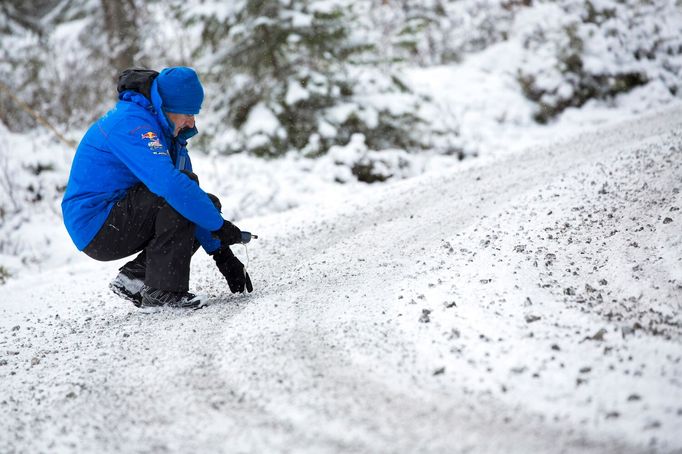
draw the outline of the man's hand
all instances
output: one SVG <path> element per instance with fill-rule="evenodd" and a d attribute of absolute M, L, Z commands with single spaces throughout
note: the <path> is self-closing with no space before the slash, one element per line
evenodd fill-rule
<path fill-rule="evenodd" d="M 230 221 L 224 220 L 223 224 L 220 229 L 215 231 L 211 232 L 214 237 L 220 240 L 221 244 L 221 249 L 233 244 L 237 244 L 242 242 L 242 234 L 241 230 L 232 223 Z"/>
<path fill-rule="evenodd" d="M 243 293 L 245 289 L 250 293 L 254 290 L 249 276 L 244 266 L 240 260 L 234 256 L 230 248 L 225 245 L 212 254 L 218 268 L 225 278 L 232 293 Z"/>

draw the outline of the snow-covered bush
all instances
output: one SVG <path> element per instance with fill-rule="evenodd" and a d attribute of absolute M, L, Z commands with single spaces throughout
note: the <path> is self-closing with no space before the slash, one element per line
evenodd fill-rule
<path fill-rule="evenodd" d="M 366 183 L 384 182 L 390 179 L 402 179 L 420 174 L 424 164 L 412 154 L 400 149 L 388 149 L 377 151 L 370 149 L 366 142 L 366 137 L 362 134 L 353 134 L 347 145 L 331 147 L 327 156 L 323 158 L 327 163 L 325 173 L 334 176 L 335 181 L 343 183 L 356 180 Z"/>
<path fill-rule="evenodd" d="M 679 75 L 682 69 L 682 13 L 673 0 L 564 0 L 560 2 L 540 2 L 533 8 L 521 12 L 517 18 L 517 27 L 525 52 L 523 59 L 519 66 L 518 79 L 526 96 L 537 103 L 536 120 L 545 123 L 569 107 L 578 107 L 591 99 L 608 99 L 639 86 L 652 82 L 663 84 L 673 96 L 679 93 L 682 83 Z"/>
<path fill-rule="evenodd" d="M 49 246 L 55 233 L 42 227 L 52 224 L 54 218 L 60 216 L 59 204 L 68 174 L 66 147 L 62 144 L 56 144 L 45 132 L 28 140 L 22 135 L 11 132 L 0 123 L 0 135 L 3 139 L 0 143 L 0 262 L 3 266 L 0 270 L 0 281 L 23 266 L 40 263 L 51 254 Z"/>

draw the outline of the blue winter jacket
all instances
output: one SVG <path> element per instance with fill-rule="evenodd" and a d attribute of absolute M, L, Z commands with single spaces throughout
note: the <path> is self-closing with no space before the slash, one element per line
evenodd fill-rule
<path fill-rule="evenodd" d="M 221 242 L 211 236 L 210 231 L 218 230 L 223 224 L 222 216 L 204 191 L 180 170 L 192 170 L 191 163 L 186 147 L 187 140 L 198 132 L 195 128 L 181 132 L 176 138 L 172 138 L 172 125 L 162 110 L 162 102 L 155 79 L 151 86 L 151 101 L 139 92 L 128 90 L 119 94 L 119 101 L 114 108 L 92 125 L 81 141 L 75 154 L 67 187 L 62 203 L 63 218 L 67 230 L 78 249 L 82 250 L 90 243 L 102 226 L 115 203 L 126 195 L 126 190 L 141 182 L 153 193 L 163 198 L 177 211 L 187 219 L 196 224 L 195 236 L 207 252 L 214 252 Z"/>

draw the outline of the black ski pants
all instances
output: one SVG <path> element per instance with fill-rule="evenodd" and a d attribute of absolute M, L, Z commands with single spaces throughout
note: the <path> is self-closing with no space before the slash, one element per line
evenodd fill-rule
<path fill-rule="evenodd" d="M 187 292 L 189 288 L 189 276 L 191 257 L 200 245 L 194 236 L 195 225 L 181 215 L 162 198 L 154 194 L 142 183 L 130 188 L 124 197 L 115 204 L 102 227 L 84 250 L 87 255 L 99 261 L 107 261 L 120 259 L 138 253 L 137 257 L 123 266 L 132 270 L 145 269 L 144 276 L 137 272 L 137 276 L 144 279 L 145 285 L 157 289 L 178 292 Z M 220 203 L 217 197 L 208 195 L 220 211 Z M 198 178 L 193 173 L 185 172 L 191 179 L 198 182 Z"/>

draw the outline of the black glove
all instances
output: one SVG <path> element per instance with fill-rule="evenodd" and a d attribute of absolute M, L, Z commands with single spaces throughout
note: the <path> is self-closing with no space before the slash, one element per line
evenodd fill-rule
<path fill-rule="evenodd" d="M 212 232 L 212 236 L 220 240 L 221 244 L 220 248 L 226 248 L 230 245 L 240 243 L 242 242 L 242 234 L 241 230 L 232 223 L 230 221 L 224 220 L 223 224 L 220 229 Z"/>
<path fill-rule="evenodd" d="M 225 246 L 220 248 L 215 252 L 211 254 L 215 261 L 218 268 L 225 278 L 232 293 L 243 293 L 245 288 L 249 293 L 253 291 L 253 287 L 249 276 L 244 266 L 239 259 L 235 257 L 229 247 Z"/>
<path fill-rule="evenodd" d="M 253 235 L 249 232 L 245 231 L 241 231 L 241 238 L 240 242 L 243 244 L 246 244 L 250 242 L 252 238 L 258 238 L 257 236 Z"/>

